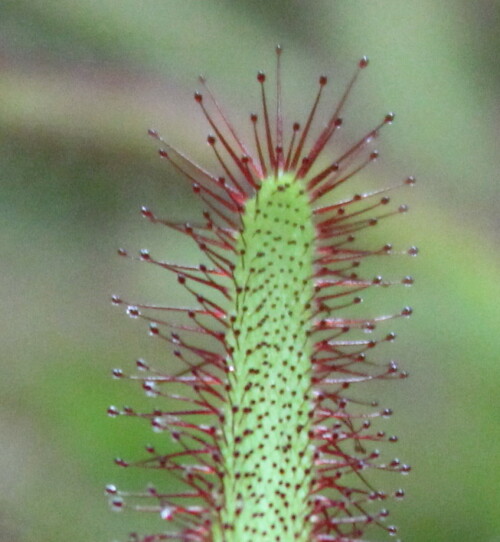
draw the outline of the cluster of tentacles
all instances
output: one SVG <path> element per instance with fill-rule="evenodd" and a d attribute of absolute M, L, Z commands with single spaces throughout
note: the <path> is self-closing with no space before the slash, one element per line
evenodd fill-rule
<path fill-rule="evenodd" d="M 398 440 L 371 426 L 377 418 L 391 416 L 391 410 L 361 399 L 363 392 L 351 398 L 351 389 L 369 381 L 407 377 L 394 361 L 380 363 L 372 353 L 377 344 L 395 339 L 394 333 L 368 335 L 383 321 L 412 314 L 408 306 L 396 314 L 363 318 L 355 317 L 362 290 L 399 284 L 412 285 L 411 276 L 395 282 L 378 277 L 363 277 L 359 271 L 363 259 L 393 254 L 391 244 L 370 248 L 358 246 L 357 235 L 390 215 L 407 212 L 406 204 L 390 210 L 388 191 L 415 183 L 413 176 L 396 185 L 331 202 L 337 188 L 347 182 L 379 156 L 372 146 L 382 127 L 393 122 L 394 114 L 387 114 L 381 122 L 337 157 L 331 144 L 342 125 L 342 111 L 356 79 L 369 62 L 364 57 L 339 102 L 313 138 L 319 104 L 328 78 L 320 76 L 318 92 L 304 126 L 292 123 L 286 136 L 281 109 L 280 51 L 278 47 L 276 111 L 271 114 L 266 93 L 266 76 L 260 72 L 257 77 L 262 92 L 262 113 L 250 115 L 254 136 L 251 149 L 241 140 L 201 77 L 204 92 L 194 96 L 213 132 L 207 140 L 220 164 L 221 176 L 211 174 L 162 139 L 153 129 L 149 134 L 162 144 L 158 154 L 180 171 L 206 207 L 201 224 L 182 224 L 159 218 L 150 208 L 142 208 L 142 215 L 154 224 L 161 224 L 186 235 L 196 243 L 205 263 L 193 267 L 159 260 L 144 249 L 137 258 L 170 271 L 195 300 L 194 308 L 134 304 L 116 295 L 112 303 L 126 307 L 128 315 L 148 322 L 150 334 L 169 345 L 183 369 L 174 374 L 138 359 L 138 374 L 127 374 L 117 368 L 112 375 L 139 381 L 147 395 L 161 400 L 157 409 L 147 413 L 110 407 L 107 413 L 147 419 L 154 430 L 170 435 L 175 444 L 168 444 L 166 453 L 147 446 L 148 458 L 139 461 L 115 460 L 122 467 L 138 466 L 169 473 L 165 488 L 149 486 L 142 492 L 124 492 L 111 485 L 106 488 L 113 509 L 133 508 L 154 512 L 168 522 L 165 532 L 144 536 L 132 535 L 130 539 L 143 542 L 174 540 L 200 542 L 231 541 L 235 525 L 225 518 L 224 482 L 228 477 L 227 449 L 237 458 L 236 446 L 256 428 L 251 424 L 229 444 L 225 427 L 231 415 L 241 425 L 251 413 L 255 400 L 244 407 L 233 404 L 235 349 L 241 329 L 241 296 L 246 287 L 235 276 L 239 262 L 243 256 L 244 214 L 249 201 L 257 200 L 265 182 L 283 177 L 300 186 L 309 201 L 314 238 L 310 299 L 303 305 L 309 312 L 305 335 L 310 342 L 308 357 L 310 368 L 305 398 L 307 423 L 293 429 L 294 433 L 305 429 L 311 456 L 311 467 L 306 468 L 303 530 L 259 531 L 259 514 L 250 515 L 245 530 L 252 539 L 286 542 L 306 538 L 312 542 L 345 542 L 363 539 L 368 524 L 377 524 L 390 534 L 396 534 L 396 528 L 383 523 L 388 514 L 383 502 L 390 497 L 403 498 L 403 489 L 389 495 L 374 488 L 365 476 L 370 469 L 407 473 L 411 468 L 397 459 L 382 461 L 376 443 Z M 258 314 L 253 336 L 266 329 L 275 306 L 262 308 L 265 300 L 249 309 Z M 261 337 L 247 354 L 266 358 L 269 343 Z M 239 492 L 232 517 L 235 522 L 249 504 Z M 289 456 L 280 464 L 273 463 L 279 484 Z M 290 495 L 279 494 L 284 509 L 289 507 Z M 287 408 L 291 399 L 284 397 L 275 410 Z M 277 523 L 286 523 L 278 509 L 273 509 Z M 304 450 L 291 450 L 284 446 L 284 453 L 305 454 Z M 406 253 L 414 256 L 418 249 L 411 247 Z M 232 473 L 233 486 L 241 475 Z M 302 247 L 297 247 L 297 258 L 302 257 Z M 280 417 L 280 426 L 288 422 Z"/>

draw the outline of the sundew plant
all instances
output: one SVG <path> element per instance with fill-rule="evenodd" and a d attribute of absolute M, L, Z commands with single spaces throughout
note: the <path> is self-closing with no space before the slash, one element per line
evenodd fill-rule
<path fill-rule="evenodd" d="M 371 481 L 370 470 L 407 474 L 411 468 L 396 458 L 385 459 L 378 447 L 398 439 L 385 433 L 379 422 L 393 412 L 370 397 L 370 381 L 406 378 L 395 361 L 381 360 L 375 348 L 381 343 L 394 341 L 395 334 L 389 330 L 379 331 L 388 320 L 412 315 L 408 306 L 392 314 L 379 315 L 373 306 L 360 318 L 358 306 L 363 290 L 413 284 L 411 276 L 391 280 L 363 273 L 363 261 L 396 254 L 391 244 L 373 246 L 373 241 L 363 240 L 366 231 L 384 220 L 407 212 L 407 205 L 391 206 L 389 191 L 414 184 L 413 176 L 388 187 L 343 195 L 354 177 L 379 157 L 374 145 L 382 129 L 394 121 L 392 112 L 343 151 L 339 140 L 344 106 L 368 59 L 362 58 L 345 90 L 334 105 L 323 103 L 327 77 L 322 75 L 308 116 L 302 124 L 282 118 L 281 50 L 278 46 L 276 77 L 271 94 L 265 73 L 256 75 L 261 94 L 260 112 L 251 114 L 252 141 L 244 141 L 212 94 L 204 78 L 199 78 L 203 90 L 193 96 L 212 131 L 206 140 L 219 165 L 216 172 L 209 172 L 150 129 L 150 134 L 160 145 L 159 155 L 180 172 L 206 207 L 198 223 L 179 223 L 158 217 L 152 209 L 141 208 L 145 219 L 181 233 L 198 246 L 201 264 L 194 266 L 159 259 L 144 249 L 137 258 L 171 272 L 193 299 L 191 308 L 137 304 L 113 295 L 113 304 L 124 306 L 129 316 L 147 322 L 150 334 L 164 343 L 182 368 L 174 370 L 138 359 L 136 375 L 114 369 L 114 377 L 137 380 L 156 403 L 152 412 L 138 412 L 129 407 L 107 409 L 110 416 L 140 417 L 148 421 L 154 430 L 165 435 L 165 451 L 147 445 L 147 456 L 137 461 L 115 459 L 119 466 L 148 468 L 153 484 L 139 492 L 123 491 L 112 484 L 105 488 L 114 509 L 134 508 L 155 513 L 165 520 L 165 529 L 157 534 L 131 535 L 133 541 L 234 542 L 363 542 L 380 533 L 395 535 L 398 529 L 387 520 L 387 500 L 403 498 L 404 490 L 383 491 Z M 415 256 L 417 249 L 413 246 L 402 253 Z"/>

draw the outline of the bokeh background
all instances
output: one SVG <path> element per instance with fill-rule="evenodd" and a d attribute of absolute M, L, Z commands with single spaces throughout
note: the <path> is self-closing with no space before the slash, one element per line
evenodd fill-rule
<path fill-rule="evenodd" d="M 144 326 L 127 318 L 109 304 L 110 293 L 119 293 L 132 300 L 181 302 L 181 295 L 169 276 L 115 256 L 121 244 L 132 250 L 148 247 L 170 259 L 197 260 L 191 244 L 141 220 L 139 206 L 147 203 L 163 216 L 188 219 L 196 216 L 196 204 L 188 186 L 155 154 L 155 145 L 145 134 L 153 126 L 203 164 L 211 161 L 204 141 L 208 129 L 191 97 L 199 73 L 206 74 L 237 125 L 248 125 L 247 114 L 257 106 L 256 70 L 273 71 L 275 43 L 282 43 L 286 111 L 291 120 L 304 120 L 321 72 L 330 75 L 329 98 L 333 104 L 362 54 L 370 55 L 371 65 L 362 75 L 347 108 L 345 137 L 357 137 L 390 110 L 398 112 L 397 122 L 385 131 L 379 147 L 383 158 L 361 178 L 361 187 L 391 185 L 414 173 L 419 181 L 414 189 L 393 196 L 411 205 L 412 212 L 387 222 L 377 235 L 403 249 L 416 243 L 422 251 L 417 259 L 402 257 L 378 262 L 384 276 L 415 275 L 417 285 L 388 292 L 387 309 L 398 310 L 402 303 L 415 306 L 413 319 L 393 324 L 400 337 L 387 355 L 402 359 L 412 378 L 380 388 L 383 401 L 396 412 L 385 428 L 402 439 L 387 457 L 399 456 L 415 467 L 409 477 L 388 483 L 407 487 L 406 501 L 389 507 L 405 542 L 500 541 L 499 275 L 498 230 L 500 151 L 500 3 L 496 0 L 393 1 L 389 0 L 242 1 L 146 0 L 2 0 L 0 6 L 0 175 L 1 270 L 0 281 L 2 354 L 0 384 L 0 540 L 7 542 L 78 542 L 124 540 L 130 530 L 151 531 L 162 527 L 158 519 L 135 513 L 114 514 L 108 510 L 102 487 L 112 481 L 122 487 L 139 488 L 151 478 L 149 471 L 122 471 L 113 465 L 113 457 L 139 458 L 152 433 L 144 424 L 126 419 L 110 420 L 104 412 L 109 404 L 141 406 L 146 400 L 132 383 L 111 381 L 110 371 L 114 366 L 130 368 L 138 355 L 168 364 L 168 353 L 148 337 Z"/>

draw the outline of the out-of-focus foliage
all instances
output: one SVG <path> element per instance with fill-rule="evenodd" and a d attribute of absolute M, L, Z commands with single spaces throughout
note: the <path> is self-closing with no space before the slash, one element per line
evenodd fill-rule
<path fill-rule="evenodd" d="M 107 510 L 102 488 L 107 482 L 138 489 L 150 479 L 146 471 L 120 471 L 111 463 L 114 455 L 141 458 L 141 446 L 154 438 L 148 428 L 131 420 L 109 420 L 104 413 L 108 403 L 139 405 L 146 400 L 131 383 L 114 383 L 108 376 L 112 366 L 131 367 L 138 355 L 168 363 L 168 352 L 147 338 L 143 327 L 120 316 L 107 302 L 114 291 L 134 300 L 182 302 L 168 276 L 114 257 L 120 243 L 132 249 L 148 246 L 169 258 L 197 259 L 190 244 L 164 230 L 142 223 L 138 211 L 140 204 L 151 204 L 163 216 L 193 218 L 193 199 L 186 184 L 158 159 L 144 131 L 152 125 L 199 161 L 209 161 L 204 139 L 208 130 L 190 97 L 198 72 L 206 73 L 233 117 L 245 124 L 257 101 L 256 69 L 272 70 L 276 42 L 284 46 L 285 112 L 302 121 L 310 105 L 319 73 L 330 75 L 332 102 L 339 94 L 358 58 L 366 53 L 373 61 L 350 99 L 345 133 L 353 137 L 372 127 L 389 109 L 398 112 L 397 123 L 383 134 L 382 158 L 357 185 L 386 186 L 414 173 L 420 182 L 404 199 L 413 205 L 411 214 L 389 221 L 379 235 L 402 249 L 415 242 L 422 250 L 417 261 L 402 257 L 387 273 L 398 277 L 409 272 L 417 278 L 415 288 L 397 293 L 386 310 L 398 310 L 402 303 L 415 306 L 413 321 L 396 326 L 401 338 L 388 355 L 400 353 L 413 378 L 382 388 L 383 401 L 397 412 L 387 427 L 401 436 L 401 443 L 384 454 L 402 457 L 415 467 L 411 477 L 390 481 L 407 488 L 407 500 L 390 508 L 406 542 L 500 541 L 498 448 L 500 443 L 498 379 L 499 263 L 497 246 L 500 107 L 499 11 L 497 2 L 460 0 L 407 2 L 318 0 L 314 2 L 287 1 L 103 0 L 2 0 L 0 7 L 0 181 L 2 340 L 0 482 L 0 542 L 78 542 L 124 539 L 130 530 L 153 530 L 163 527 L 159 519 L 135 513 L 115 515 Z"/>

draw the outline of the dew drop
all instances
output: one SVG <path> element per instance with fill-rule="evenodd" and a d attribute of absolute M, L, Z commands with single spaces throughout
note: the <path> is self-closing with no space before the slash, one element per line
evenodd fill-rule
<path fill-rule="evenodd" d="M 410 307 L 404 307 L 401 312 L 401 315 L 405 317 L 408 317 L 412 315 L 413 311 L 414 310 Z"/>
<path fill-rule="evenodd" d="M 137 306 L 129 306 L 126 310 L 127 315 L 132 318 L 137 318 L 140 316 L 140 312 Z"/>
<path fill-rule="evenodd" d="M 162 509 L 160 513 L 161 518 L 165 520 L 172 520 L 173 518 L 173 512 L 172 514 L 173 509 L 169 507 L 166 507 Z"/>
<path fill-rule="evenodd" d="M 118 416 L 120 415 L 120 411 L 114 406 L 110 406 L 109 408 L 108 406 L 107 412 L 108 416 L 113 418 Z"/>
<path fill-rule="evenodd" d="M 141 209 L 141 213 L 143 217 L 147 218 L 151 218 L 153 217 L 153 213 L 152 212 L 148 207 L 144 206 L 142 206 Z"/>
<path fill-rule="evenodd" d="M 414 176 L 410 176 L 405 180 L 405 184 L 412 186 L 416 183 L 416 178 Z"/>
<path fill-rule="evenodd" d="M 123 510 L 125 504 L 123 499 L 120 497 L 115 497 L 117 498 L 113 498 L 110 502 L 110 506 L 113 511 L 119 512 Z"/>
<path fill-rule="evenodd" d="M 158 390 L 155 382 L 151 381 L 145 381 L 142 385 L 143 388 L 145 392 L 148 397 L 155 397 L 159 395 L 159 390 Z"/>
<path fill-rule="evenodd" d="M 407 276 L 403 278 L 401 282 L 406 286 L 410 286 L 414 284 L 414 278 L 410 276 Z"/>
<path fill-rule="evenodd" d="M 416 256 L 419 252 L 419 251 L 418 247 L 414 246 L 413 246 L 409 248 L 407 252 L 409 256 Z"/>
<path fill-rule="evenodd" d="M 122 302 L 121 298 L 117 295 L 112 295 L 111 299 L 111 303 L 114 305 L 120 305 Z"/>
<path fill-rule="evenodd" d="M 136 365 L 138 369 L 142 371 L 146 371 L 149 370 L 149 365 L 142 359 L 137 359 L 136 361 Z"/>
<path fill-rule="evenodd" d="M 165 426 L 163 425 L 163 421 L 161 417 L 156 417 L 152 419 L 151 424 L 154 432 L 159 433 L 163 432 L 165 430 Z"/>
<path fill-rule="evenodd" d="M 113 377 L 117 379 L 122 378 L 124 375 L 123 371 L 120 369 L 116 369 L 118 368 L 114 369 L 113 368 L 112 373 Z"/>
<path fill-rule="evenodd" d="M 391 361 L 389 364 L 389 372 L 392 373 L 396 373 L 398 370 L 398 366 L 396 362 L 395 361 Z"/>
<path fill-rule="evenodd" d="M 388 532 L 390 536 L 395 536 L 397 534 L 398 530 L 396 526 L 389 526 L 387 529 Z"/>
<path fill-rule="evenodd" d="M 395 117 L 395 114 L 392 112 L 391 112 L 387 114 L 384 119 L 384 123 L 389 124 L 390 124 L 394 121 Z"/>
<path fill-rule="evenodd" d="M 117 494 L 118 491 L 116 486 L 113 484 L 109 484 L 105 486 L 105 493 L 109 495 L 113 495 Z"/>
<path fill-rule="evenodd" d="M 403 489 L 399 489 L 395 491 L 394 496 L 395 498 L 400 500 L 404 498 L 405 494 L 405 492 Z"/>
<path fill-rule="evenodd" d="M 155 336 L 159 335 L 160 332 L 158 327 L 156 324 L 152 323 L 149 326 L 149 335 L 151 336 Z"/>
<path fill-rule="evenodd" d="M 364 56 L 359 60 L 358 64 L 359 68 L 361 68 L 362 69 L 367 67 L 369 63 L 369 60 L 367 56 Z"/>
<path fill-rule="evenodd" d="M 411 470 L 411 466 L 406 464 L 403 464 L 401 467 L 401 471 L 400 469 L 401 474 L 405 475 L 409 474 Z"/>

